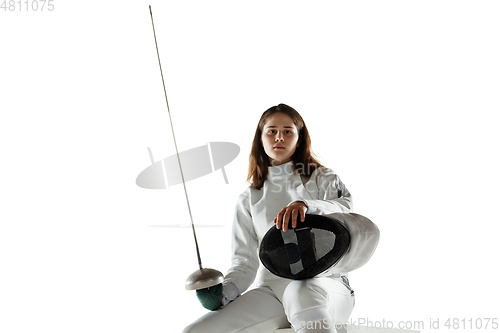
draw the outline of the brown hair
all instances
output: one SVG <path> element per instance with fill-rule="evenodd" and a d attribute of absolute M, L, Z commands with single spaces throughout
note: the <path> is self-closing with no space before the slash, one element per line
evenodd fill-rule
<path fill-rule="evenodd" d="M 258 189 L 262 188 L 264 182 L 267 178 L 268 172 L 268 168 L 271 163 L 262 145 L 261 140 L 262 132 L 268 117 L 276 113 L 282 113 L 287 115 L 292 118 L 293 122 L 297 129 L 299 135 L 298 142 L 298 146 L 291 158 L 293 162 L 293 171 L 306 176 L 310 176 L 315 169 L 322 166 L 318 159 L 312 151 L 311 146 L 311 140 L 306 126 L 304 121 L 298 112 L 290 106 L 284 104 L 280 104 L 270 108 L 263 113 L 260 119 L 255 133 L 249 158 L 249 165 L 247 181 L 251 180 L 250 184 L 254 187 Z"/>

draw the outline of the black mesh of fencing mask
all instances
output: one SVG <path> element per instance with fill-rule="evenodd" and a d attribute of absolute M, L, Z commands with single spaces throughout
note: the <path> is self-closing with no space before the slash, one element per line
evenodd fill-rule
<path fill-rule="evenodd" d="M 329 217 L 318 215 L 306 214 L 304 222 L 297 221 L 297 227 L 284 232 L 274 226 L 266 233 L 260 245 L 259 254 L 260 259 L 264 266 L 272 273 L 281 277 L 298 280 L 314 277 L 334 265 L 342 258 L 349 248 L 350 242 L 350 236 L 348 230 L 339 220 Z"/>

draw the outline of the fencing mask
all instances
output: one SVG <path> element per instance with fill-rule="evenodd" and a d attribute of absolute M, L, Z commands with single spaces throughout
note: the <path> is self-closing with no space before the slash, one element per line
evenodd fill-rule
<path fill-rule="evenodd" d="M 281 277 L 298 280 L 311 278 L 327 270 L 333 273 L 346 273 L 362 266 L 370 259 L 378 243 L 379 237 L 379 231 L 376 225 L 366 218 L 357 214 L 334 213 L 327 215 L 318 215 L 306 214 L 304 222 L 297 221 L 297 227 L 286 232 L 273 226 L 265 235 L 260 245 L 259 256 L 262 263 L 271 273 Z"/>

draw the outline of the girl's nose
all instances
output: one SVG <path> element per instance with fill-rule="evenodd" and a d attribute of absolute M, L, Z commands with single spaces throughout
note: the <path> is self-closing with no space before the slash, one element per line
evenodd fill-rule
<path fill-rule="evenodd" d="M 278 131 L 276 134 L 275 142 L 276 141 L 283 141 L 283 137 L 281 132 Z"/>

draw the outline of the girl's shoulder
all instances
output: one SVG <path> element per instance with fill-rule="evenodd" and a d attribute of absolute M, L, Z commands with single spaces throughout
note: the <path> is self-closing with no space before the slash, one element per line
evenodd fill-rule
<path fill-rule="evenodd" d="M 239 195 L 239 197 L 250 199 L 251 199 L 256 196 L 262 195 L 262 189 L 258 189 L 253 186 L 254 185 L 248 185 Z"/>
<path fill-rule="evenodd" d="M 262 200 L 262 199 L 265 195 L 265 186 L 261 187 L 263 188 L 258 189 L 252 185 L 249 185 L 239 196 L 244 198 L 248 201 L 250 205 L 254 205 L 258 202 Z"/>

